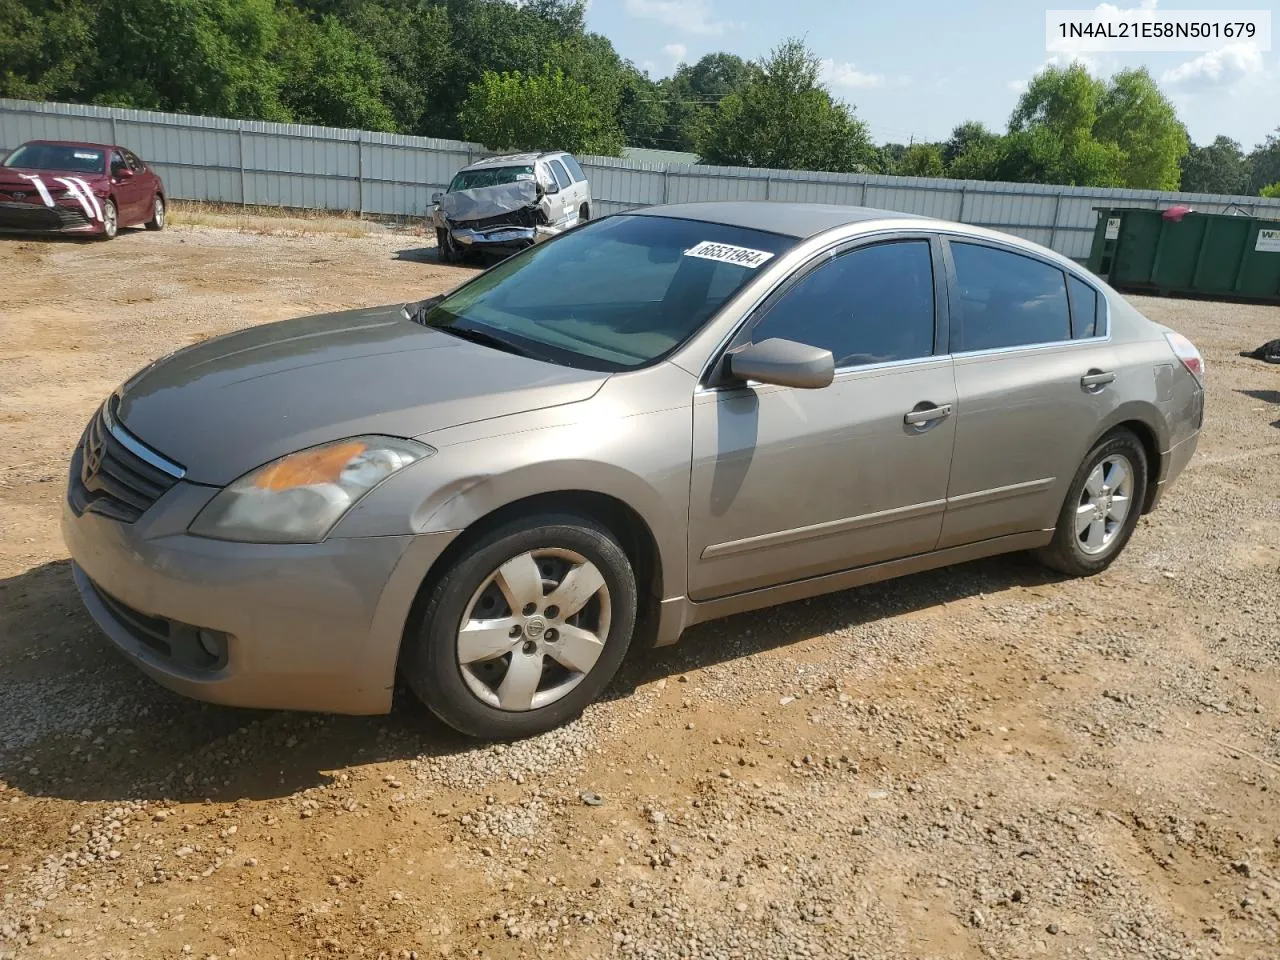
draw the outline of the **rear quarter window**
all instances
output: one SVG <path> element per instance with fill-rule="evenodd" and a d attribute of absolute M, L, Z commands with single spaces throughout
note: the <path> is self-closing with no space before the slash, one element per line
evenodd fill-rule
<path fill-rule="evenodd" d="M 1073 339 L 1084 339 L 1100 336 L 1104 333 L 1101 320 L 1101 299 L 1096 288 L 1081 279 L 1068 275 L 1068 290 L 1071 313 L 1072 331 Z"/>
<path fill-rule="evenodd" d="M 583 170 L 574 157 L 566 154 L 561 158 L 565 166 L 575 181 L 584 181 L 587 179 Z"/>

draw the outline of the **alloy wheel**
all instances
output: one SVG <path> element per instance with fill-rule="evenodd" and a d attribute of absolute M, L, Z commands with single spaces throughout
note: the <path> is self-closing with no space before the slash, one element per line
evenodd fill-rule
<path fill-rule="evenodd" d="M 102 211 L 103 219 L 103 231 L 105 236 L 109 239 L 115 236 L 118 230 L 118 218 L 117 211 L 113 203 L 109 202 L 104 202 Z"/>
<path fill-rule="evenodd" d="M 1097 464 L 1086 479 L 1077 508 L 1075 529 L 1080 550 L 1089 556 L 1096 556 L 1110 548 L 1124 527 L 1125 521 L 1133 505 L 1134 469 L 1128 458 L 1120 454 L 1111 454 Z"/>
<path fill-rule="evenodd" d="M 162 229 L 165 224 L 165 218 L 166 214 L 164 201 L 160 196 L 155 196 L 153 203 L 153 221 L 157 229 Z"/>
<path fill-rule="evenodd" d="M 535 710 L 558 701 L 579 685 L 600 658 L 609 634 L 611 615 L 610 592 L 598 566 L 570 549 L 548 548 L 521 553 L 502 564 L 485 579 L 466 607 L 457 636 L 456 658 L 464 680 L 473 695 L 489 706 L 512 712 Z"/>

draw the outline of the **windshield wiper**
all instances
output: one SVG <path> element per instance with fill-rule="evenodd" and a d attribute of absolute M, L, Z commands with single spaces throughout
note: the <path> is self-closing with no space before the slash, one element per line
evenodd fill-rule
<path fill-rule="evenodd" d="M 479 329 L 453 326 L 436 326 L 432 328 L 481 345 L 487 346 L 522 357 L 538 359 L 546 359 L 507 339 Z"/>

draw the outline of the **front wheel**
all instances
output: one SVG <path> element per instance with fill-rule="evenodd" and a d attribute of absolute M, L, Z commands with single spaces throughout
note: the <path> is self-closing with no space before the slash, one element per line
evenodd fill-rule
<path fill-rule="evenodd" d="M 99 238 L 106 240 L 114 239 L 118 232 L 118 212 L 115 202 L 110 199 L 104 199 L 102 203 L 102 231 Z"/>
<path fill-rule="evenodd" d="M 438 261 L 445 263 L 456 263 L 459 259 L 459 252 L 448 230 L 437 228 L 436 233 L 438 254 Z"/>
<path fill-rule="evenodd" d="M 407 637 L 400 670 L 413 691 L 443 721 L 465 734 L 488 739 L 516 739 L 544 732 L 575 717 L 602 692 L 622 662 L 634 633 L 637 608 L 636 578 L 624 550 L 607 530 L 586 518 L 569 515 L 540 515 L 519 520 L 493 531 L 474 542 L 432 588 L 419 626 Z"/>
<path fill-rule="evenodd" d="M 158 193 L 153 200 L 153 217 L 145 223 L 145 229 L 153 231 L 158 231 L 163 230 L 166 220 L 166 206 L 163 198 Z"/>
<path fill-rule="evenodd" d="M 1121 552 L 1131 536 L 1141 513 L 1147 482 L 1148 463 L 1142 444 L 1130 430 L 1118 429 L 1102 438 L 1085 459 L 1074 477 L 1050 544 L 1038 551 L 1037 557 L 1049 567 L 1071 576 L 1088 576 L 1105 570 Z"/>

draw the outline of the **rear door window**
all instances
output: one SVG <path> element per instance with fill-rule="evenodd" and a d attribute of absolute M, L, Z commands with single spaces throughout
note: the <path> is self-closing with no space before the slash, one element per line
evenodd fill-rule
<path fill-rule="evenodd" d="M 124 157 L 129 167 L 137 173 L 143 172 L 145 166 L 141 159 L 131 152 L 127 150 L 123 150 Z"/>
<path fill-rule="evenodd" d="M 1102 335 L 1099 322 L 1100 300 L 1097 290 L 1093 286 L 1074 276 L 1068 276 L 1068 291 L 1070 303 L 1073 339 L 1086 339 Z"/>
<path fill-rule="evenodd" d="M 560 188 L 564 189 L 571 185 L 572 181 L 563 165 L 557 159 L 553 159 L 548 163 L 552 171 Z"/>
<path fill-rule="evenodd" d="M 1059 268 L 1037 259 L 993 247 L 971 243 L 951 241 L 950 245 L 958 283 L 959 323 L 951 324 L 953 352 L 1009 348 L 1071 340 L 1071 323 L 1064 272 Z"/>
<path fill-rule="evenodd" d="M 566 154 L 561 158 L 568 170 L 576 181 L 586 181 L 586 176 L 582 168 L 573 156 Z"/>

